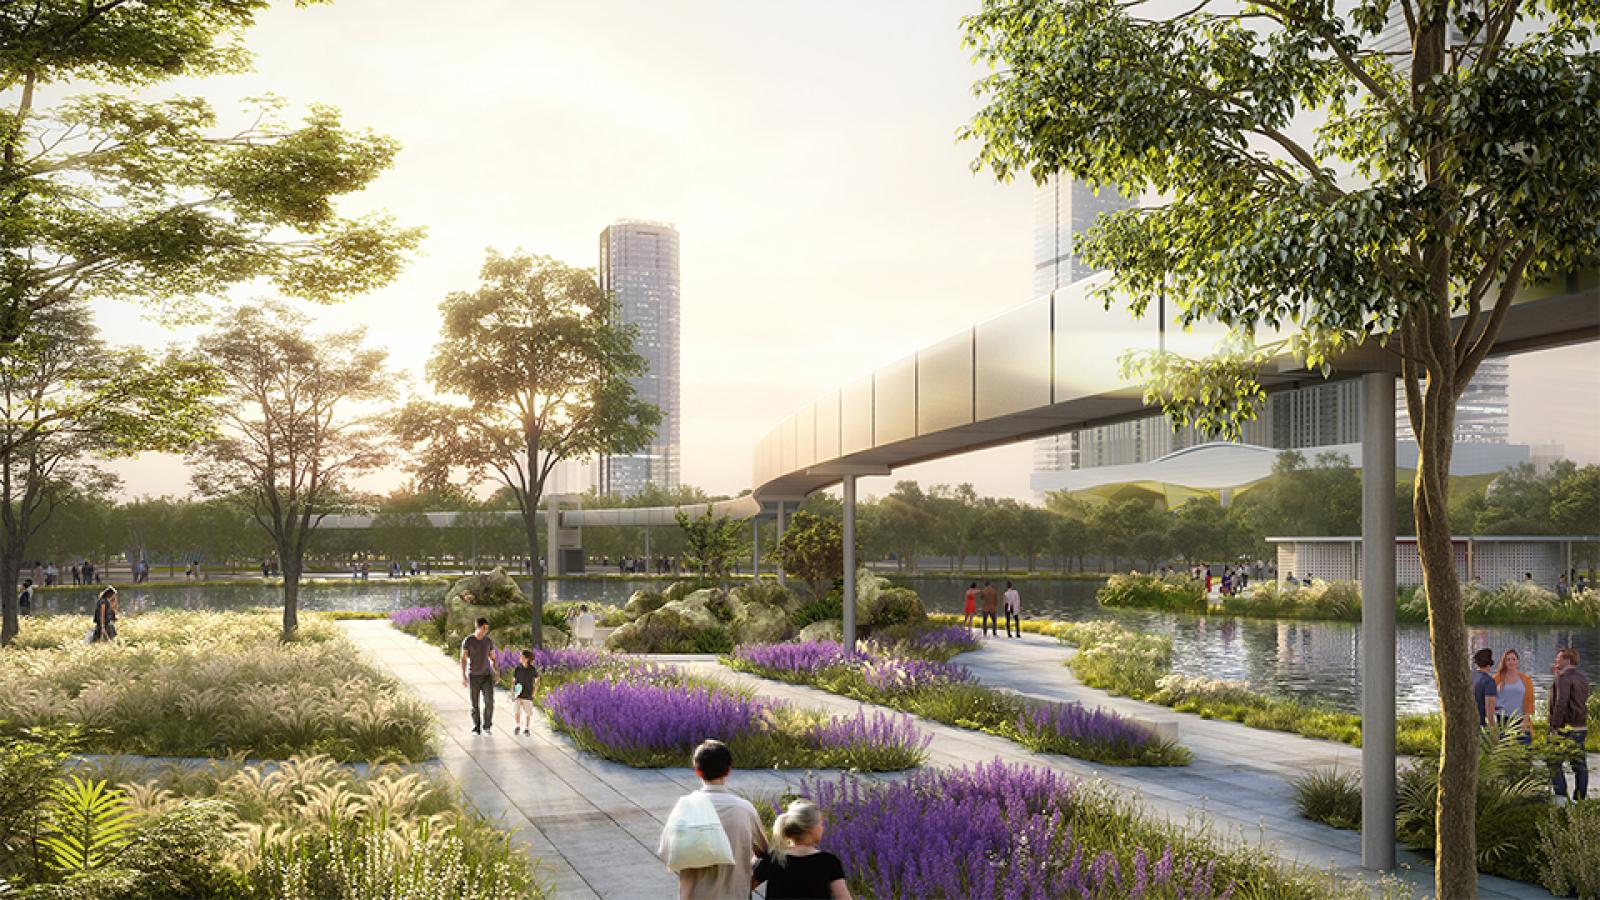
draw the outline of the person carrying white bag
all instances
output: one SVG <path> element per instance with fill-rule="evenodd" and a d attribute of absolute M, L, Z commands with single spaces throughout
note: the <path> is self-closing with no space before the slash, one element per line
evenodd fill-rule
<path fill-rule="evenodd" d="M 681 798 L 669 816 L 662 833 L 657 855 L 679 877 L 679 900 L 748 900 L 752 891 L 753 860 L 767 851 L 767 842 L 756 810 L 748 801 L 731 792 L 725 785 L 732 766 L 731 752 L 721 741 L 709 740 L 697 747 L 693 755 L 694 768 L 703 788 Z"/>

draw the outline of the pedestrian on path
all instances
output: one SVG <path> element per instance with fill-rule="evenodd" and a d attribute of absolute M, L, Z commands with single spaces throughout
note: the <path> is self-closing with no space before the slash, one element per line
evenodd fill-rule
<path fill-rule="evenodd" d="M 1020 638 L 1021 634 L 1020 619 L 1020 595 L 1011 581 L 1007 580 L 1006 585 L 1006 590 L 1004 594 L 1004 603 L 1007 633 L 1008 637 Z M 1016 626 L 1013 634 L 1013 622 Z"/>
<path fill-rule="evenodd" d="M 1557 653 L 1552 669 L 1555 676 L 1549 704 L 1549 732 L 1553 742 L 1563 740 L 1571 754 L 1566 764 L 1557 762 L 1551 765 L 1552 788 L 1558 804 L 1566 804 L 1568 797 L 1564 768 L 1570 764 L 1574 778 L 1574 791 L 1570 799 L 1583 800 L 1587 798 L 1588 776 L 1585 745 L 1587 734 L 1587 711 L 1589 684 L 1585 676 L 1577 669 L 1580 659 L 1577 650 L 1562 647 Z"/>
<path fill-rule="evenodd" d="M 1475 652 L 1472 660 L 1476 670 L 1473 674 L 1473 692 L 1480 727 L 1487 727 L 1488 723 L 1494 720 L 1498 701 L 1498 687 L 1491 672 L 1494 661 L 1494 655 L 1492 649 L 1485 647 Z"/>
<path fill-rule="evenodd" d="M 980 595 L 981 599 L 982 621 L 982 634 L 997 635 L 997 610 L 999 599 L 998 593 L 991 582 L 986 581 Z"/>
<path fill-rule="evenodd" d="M 801 799 L 790 803 L 785 812 L 777 816 L 772 830 L 770 850 L 757 862 L 754 874 L 754 884 L 767 883 L 765 897 L 770 900 L 850 900 L 851 896 L 839 857 L 818 848 L 826 827 L 821 811 L 813 802 Z"/>
<path fill-rule="evenodd" d="M 592 645 L 595 633 L 596 619 L 594 615 L 585 604 L 580 604 L 574 626 L 574 636 L 578 644 L 586 647 Z"/>
<path fill-rule="evenodd" d="M 1519 670 L 1521 656 L 1514 648 L 1503 651 L 1493 677 L 1497 688 L 1496 701 L 1496 723 L 1503 729 L 1516 728 L 1518 741 L 1525 745 L 1532 745 L 1531 721 L 1534 711 L 1534 687 L 1530 678 Z"/>
<path fill-rule="evenodd" d="M 90 642 L 101 642 L 114 640 L 117 634 L 116 623 L 118 616 L 118 596 L 115 587 L 107 587 L 99 595 L 93 614 L 94 628 L 90 636 Z"/>
<path fill-rule="evenodd" d="M 489 636 L 489 623 L 486 618 L 478 617 L 475 632 L 463 640 L 460 654 L 463 685 L 469 689 L 474 734 L 491 732 L 494 709 L 494 690 L 498 675 L 498 667 L 494 657 L 494 642 Z M 480 719 L 480 697 L 483 709 Z"/>
<path fill-rule="evenodd" d="M 699 792 L 710 800 L 732 850 L 733 864 L 684 869 L 678 872 L 680 900 L 748 900 L 752 891 L 754 861 L 768 850 L 758 814 L 751 803 L 727 789 L 726 783 L 733 766 L 732 755 L 726 745 L 716 740 L 708 740 L 697 746 L 692 758 L 695 773 L 703 784 Z M 669 858 L 669 840 L 673 833 L 664 828 L 658 848 L 658 857 L 665 863 Z"/>
<path fill-rule="evenodd" d="M 22 589 L 17 599 L 19 614 L 24 616 L 31 615 L 31 608 L 34 591 L 34 582 L 30 578 L 25 578 L 22 585 Z"/>
<path fill-rule="evenodd" d="M 535 662 L 535 653 L 530 649 L 524 649 L 521 653 L 521 663 L 514 668 L 513 675 L 515 698 L 514 721 L 514 734 L 531 734 L 531 725 L 534 713 L 533 699 L 539 686 L 539 672 Z"/>
<path fill-rule="evenodd" d="M 978 587 L 976 582 L 971 582 L 964 594 L 964 627 L 970 630 L 976 610 Z"/>

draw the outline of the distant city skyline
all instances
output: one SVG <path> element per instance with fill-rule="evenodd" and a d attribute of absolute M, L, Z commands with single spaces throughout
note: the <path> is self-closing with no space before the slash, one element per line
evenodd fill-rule
<path fill-rule="evenodd" d="M 671 223 L 621 218 L 600 233 L 598 274 L 601 287 L 613 296 L 617 320 L 634 329 L 634 351 L 645 359 L 647 371 L 629 379 L 637 397 L 659 408 L 663 416 L 652 441 L 636 453 L 599 459 L 595 488 L 599 493 L 627 498 L 642 492 L 649 483 L 671 490 L 679 485 L 681 400 L 680 387 L 680 302 L 679 233 Z"/>
<path fill-rule="evenodd" d="M 239 122 L 239 100 L 277 93 L 297 108 L 316 101 L 340 107 L 348 123 L 394 136 L 403 147 L 392 170 L 348 206 L 353 214 L 379 208 L 429 233 L 417 257 L 388 288 L 332 306 L 302 306 L 329 330 L 363 326 L 419 391 L 438 328 L 438 304 L 448 292 L 475 287 L 486 247 L 545 253 L 574 265 L 596 266 L 596 234 L 619 215 L 673 222 L 682 237 L 680 480 L 725 495 L 749 487 L 752 449 L 786 415 L 855 377 L 1024 302 L 1032 294 L 1031 181 L 1000 183 L 968 169 L 977 146 L 953 138 L 979 105 L 969 89 L 981 74 L 960 42 L 960 17 L 978 11 L 977 0 L 821 7 L 816 15 L 795 16 L 776 6 L 689 1 L 668 6 L 620 2 L 472 4 L 443 8 L 417 0 L 391 0 L 380 15 L 358 3 L 269 8 L 246 40 L 256 57 L 255 72 L 180 82 L 142 96 L 199 95 L 215 103 L 226 129 Z M 1521 443 L 1557 442 L 1582 461 L 1600 462 L 1600 424 L 1591 413 L 1600 365 L 1591 345 L 1512 358 L 1510 440 Z M 898 478 L 973 485 L 986 494 L 1029 498 L 1032 445 L 1023 443 L 913 467 L 861 482 L 862 495 L 887 493 Z M 206 326 L 162 319 L 118 300 L 94 305 L 109 339 L 152 346 L 192 341 Z M 124 496 L 189 493 L 188 472 L 179 459 L 154 455 L 115 463 Z M 371 490 L 391 490 L 408 477 L 399 467 L 362 483 Z M 430 62 L 451 59 L 451 78 L 438 78 Z M 259 287 L 237 292 L 240 301 L 261 298 Z M 848 14 L 853 27 L 841 33 L 836 17 Z M 42 102 L 62 89 L 41 87 Z"/>

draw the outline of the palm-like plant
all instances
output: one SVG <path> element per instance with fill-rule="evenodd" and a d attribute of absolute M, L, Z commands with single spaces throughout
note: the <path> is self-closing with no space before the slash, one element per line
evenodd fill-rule
<path fill-rule="evenodd" d="M 1518 742 L 1515 728 L 1489 730 L 1484 736 L 1476 795 L 1477 812 L 1476 821 L 1477 862 L 1481 870 L 1527 880 L 1536 879 L 1534 845 L 1551 795 L 1546 782 L 1536 771 L 1532 754 Z M 1419 763 L 1400 774 L 1397 802 L 1397 832 L 1402 841 L 1413 846 L 1432 846 L 1439 781 L 1438 761 Z"/>
<path fill-rule="evenodd" d="M 74 775 L 57 782 L 51 796 L 46 831 L 37 842 L 45 852 L 47 865 L 58 872 L 82 872 L 100 868 L 116 858 L 127 844 L 134 822 L 134 814 L 125 794 L 102 780 L 92 781 Z"/>

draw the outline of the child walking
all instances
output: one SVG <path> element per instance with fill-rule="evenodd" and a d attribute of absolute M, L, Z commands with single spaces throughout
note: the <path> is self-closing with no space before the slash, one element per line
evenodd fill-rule
<path fill-rule="evenodd" d="M 534 662 L 535 658 L 533 650 L 525 649 L 521 652 L 521 663 L 513 669 L 515 699 L 514 722 L 514 734 L 531 734 L 531 725 L 534 714 L 533 698 L 539 686 L 539 672 Z"/>
<path fill-rule="evenodd" d="M 811 801 L 795 800 L 775 820 L 770 848 L 757 864 L 753 874 L 754 886 L 766 881 L 766 899 L 771 900 L 850 900 L 851 896 L 840 861 L 837 856 L 817 848 L 826 829 L 820 809 Z"/>

